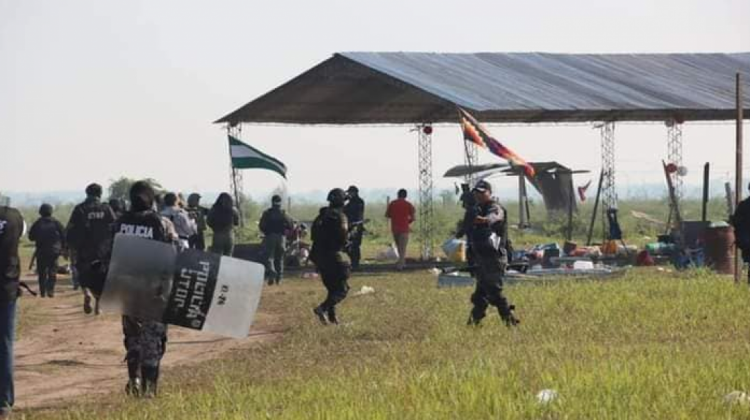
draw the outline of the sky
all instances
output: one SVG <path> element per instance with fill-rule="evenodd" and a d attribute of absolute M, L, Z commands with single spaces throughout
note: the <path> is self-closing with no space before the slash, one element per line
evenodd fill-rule
<path fill-rule="evenodd" d="M 229 189 L 228 150 L 224 128 L 211 122 L 341 51 L 518 52 L 524 51 L 570 53 L 721 52 L 750 51 L 750 0 L 630 0 L 506 1 L 472 0 L 286 1 L 86 0 L 0 0 L 0 191 L 33 192 L 82 189 L 91 181 L 105 185 L 120 176 L 155 178 L 170 190 L 212 192 Z M 286 187 L 293 194 L 355 184 L 363 188 L 417 188 L 417 137 L 408 127 L 295 127 L 245 125 L 241 139 L 285 162 L 289 169 Z M 577 176 L 577 185 L 597 176 L 600 167 L 599 132 L 590 124 L 575 125 L 489 126 L 495 137 L 529 161 L 556 160 L 572 168 L 592 170 L 592 174 Z M 639 185 L 664 183 L 659 160 L 667 155 L 667 128 L 662 124 L 619 124 L 616 129 L 617 183 L 624 189 L 637 189 Z M 734 159 L 734 125 L 730 122 L 721 124 L 686 123 L 684 129 L 684 163 L 688 170 L 685 183 L 699 185 L 703 162 L 712 162 L 712 180 L 730 180 Z M 462 162 L 462 137 L 457 125 L 436 126 L 433 144 L 436 189 L 452 187 L 453 181 L 439 177 L 448 167 Z M 245 171 L 244 191 L 259 198 L 283 184 L 272 172 Z M 514 180 L 497 180 L 501 187 L 513 187 Z M 481 151 L 483 163 L 495 161 L 492 156 Z M 750 170 L 750 155 L 744 158 Z"/>

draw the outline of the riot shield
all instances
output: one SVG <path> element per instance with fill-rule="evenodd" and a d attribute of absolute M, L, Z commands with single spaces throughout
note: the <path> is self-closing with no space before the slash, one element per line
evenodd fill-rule
<path fill-rule="evenodd" d="M 264 267 L 258 264 L 191 249 L 179 253 L 172 245 L 133 236 L 116 235 L 112 256 L 101 302 L 103 309 L 144 319 L 148 319 L 238 338 L 247 337 L 258 306 L 263 286 Z"/>

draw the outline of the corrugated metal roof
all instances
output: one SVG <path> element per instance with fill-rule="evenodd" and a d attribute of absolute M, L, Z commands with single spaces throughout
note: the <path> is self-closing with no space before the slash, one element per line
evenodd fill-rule
<path fill-rule="evenodd" d="M 535 53 L 457 53 L 352 52 L 337 54 L 289 82 L 224 117 L 216 122 L 267 122 L 309 124 L 332 124 L 450 122 L 456 121 L 455 105 L 475 111 L 477 118 L 484 122 L 547 122 L 625 120 L 645 121 L 678 118 L 686 120 L 709 120 L 732 119 L 735 114 L 735 73 L 740 72 L 750 78 L 750 53 L 718 54 L 557 54 Z M 750 107 L 750 99 L 745 99 L 745 108 Z"/>

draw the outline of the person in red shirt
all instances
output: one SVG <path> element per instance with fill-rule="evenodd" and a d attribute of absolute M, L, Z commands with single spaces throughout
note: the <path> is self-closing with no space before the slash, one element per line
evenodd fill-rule
<path fill-rule="evenodd" d="M 389 204 L 385 216 L 390 219 L 393 236 L 398 252 L 399 258 L 397 265 L 397 270 L 403 270 L 405 263 L 406 253 L 409 237 L 410 225 L 415 221 L 415 211 L 414 207 L 410 202 L 406 200 L 407 192 L 405 189 L 400 189 L 397 194 L 398 198 Z"/>

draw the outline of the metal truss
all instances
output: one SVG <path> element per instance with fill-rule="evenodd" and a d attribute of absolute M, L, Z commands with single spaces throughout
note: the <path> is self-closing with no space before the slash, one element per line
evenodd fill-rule
<path fill-rule="evenodd" d="M 470 167 L 475 166 L 479 164 L 479 156 L 478 149 L 477 145 L 471 142 L 464 140 L 465 151 L 464 160 L 465 165 Z M 469 173 L 464 177 L 464 181 L 472 187 L 476 181 L 476 175 Z"/>
<path fill-rule="evenodd" d="M 432 257 L 434 252 L 434 246 L 433 223 L 434 219 L 433 204 L 433 184 L 432 161 L 432 128 L 431 124 L 425 123 L 417 126 L 416 130 L 418 134 L 419 186 L 419 216 L 418 225 L 421 249 L 421 257 L 426 260 Z"/>
<path fill-rule="evenodd" d="M 601 135 L 601 162 L 602 170 L 604 175 L 601 194 L 602 198 L 602 204 L 604 235 L 605 239 L 608 235 L 608 224 L 607 213 L 608 209 L 617 209 L 617 198 L 615 178 L 616 171 L 615 168 L 615 136 L 614 138 L 615 125 L 614 121 L 605 122 L 599 126 Z"/>
<path fill-rule="evenodd" d="M 680 204 L 684 195 L 683 176 L 679 175 L 678 173 L 683 166 L 683 135 L 682 124 L 672 120 L 666 122 L 667 128 L 668 141 L 667 145 L 668 149 L 667 156 L 667 162 L 672 163 L 677 166 L 678 170 L 677 172 L 672 173 L 672 181 L 677 202 Z"/>

